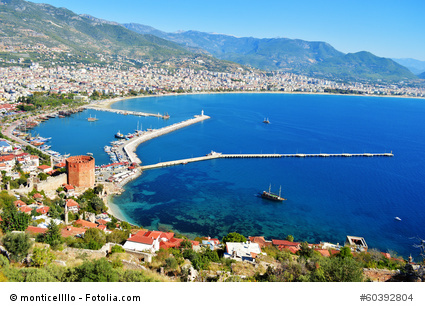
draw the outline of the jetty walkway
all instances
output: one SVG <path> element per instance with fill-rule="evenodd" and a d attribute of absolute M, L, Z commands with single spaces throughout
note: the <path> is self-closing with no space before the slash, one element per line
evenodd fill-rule
<path fill-rule="evenodd" d="M 164 116 L 158 113 L 159 114 L 148 113 L 133 111 L 124 110 L 107 108 L 99 107 L 92 105 L 88 105 L 84 107 L 88 108 L 86 109 L 91 109 L 99 111 L 103 111 L 115 113 L 119 114 L 126 115 L 147 116 L 162 118 L 164 118 Z"/>
<path fill-rule="evenodd" d="M 125 142 L 121 147 L 124 153 L 129 159 L 131 163 L 135 163 L 140 164 L 141 162 L 137 156 L 135 152 L 138 145 L 142 143 L 152 139 L 169 133 L 177 130 L 191 125 L 205 120 L 211 118 L 203 113 L 200 115 L 195 115 L 193 118 L 161 128 L 143 132 L 140 136 L 136 136 L 133 138 Z"/>
<path fill-rule="evenodd" d="M 146 170 L 165 167 L 179 165 L 194 162 L 208 160 L 222 158 L 275 158 L 296 157 L 300 158 L 309 157 L 392 157 L 395 155 L 392 153 L 358 153 L 352 154 L 348 153 L 336 154 L 325 154 L 321 153 L 317 154 L 256 154 L 223 154 L 212 151 L 212 152 L 205 156 L 185 159 L 162 162 L 156 164 L 141 166 L 141 170 Z"/>

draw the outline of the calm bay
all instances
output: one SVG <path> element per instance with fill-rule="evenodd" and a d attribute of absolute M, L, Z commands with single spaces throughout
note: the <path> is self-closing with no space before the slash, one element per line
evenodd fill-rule
<path fill-rule="evenodd" d="M 123 194 L 114 198 L 113 202 L 128 221 L 150 229 L 173 230 L 189 236 L 210 236 L 220 238 L 229 232 L 238 232 L 246 236 L 260 235 L 268 239 L 284 239 L 289 233 L 298 241 L 343 243 L 346 235 L 363 236 L 370 247 L 385 251 L 392 250 L 405 257 L 418 257 L 420 251 L 412 246 L 418 242 L 415 237 L 425 238 L 425 162 L 423 157 L 425 150 L 425 102 L 420 99 L 291 94 L 210 94 L 140 98 L 113 103 L 112 108 L 155 113 L 169 112 L 171 118 L 167 120 L 150 117 L 141 117 L 88 110 L 69 118 L 49 120 L 33 130 L 42 136 L 51 137 L 52 150 L 73 155 L 93 152 L 97 165 L 110 161 L 102 148 L 113 140 L 115 132 L 127 133 L 139 128 L 158 128 L 190 118 L 204 110 L 210 119 L 144 143 L 138 147 L 137 153 L 144 165 L 163 161 L 202 156 L 212 151 L 224 153 L 372 153 L 394 152 L 394 157 L 219 159 L 146 171 L 137 179 L 127 184 Z M 269 188 L 269 184 L 276 193 L 281 185 L 286 202 L 271 202 L 258 197 L 258 193 Z M 92 123 L 85 119 L 94 114 L 100 120 Z M 269 118 L 270 124 L 263 123 L 264 118 Z M 396 215 L 403 221 L 395 221 Z"/>

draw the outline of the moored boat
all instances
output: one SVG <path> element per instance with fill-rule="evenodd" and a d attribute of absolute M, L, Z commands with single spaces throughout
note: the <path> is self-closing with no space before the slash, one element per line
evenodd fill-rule
<path fill-rule="evenodd" d="M 119 131 L 115 134 L 115 138 L 123 139 L 124 137 L 124 135 L 119 132 L 121 131 Z"/>

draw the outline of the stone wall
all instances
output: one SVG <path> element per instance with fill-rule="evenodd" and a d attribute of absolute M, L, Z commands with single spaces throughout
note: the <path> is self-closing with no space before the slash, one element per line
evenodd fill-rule
<path fill-rule="evenodd" d="M 47 180 L 39 182 L 34 185 L 34 188 L 38 191 L 44 190 L 45 192 L 54 191 L 63 185 L 67 183 L 67 174 L 60 174 L 60 175 L 53 177 L 48 177 Z"/>

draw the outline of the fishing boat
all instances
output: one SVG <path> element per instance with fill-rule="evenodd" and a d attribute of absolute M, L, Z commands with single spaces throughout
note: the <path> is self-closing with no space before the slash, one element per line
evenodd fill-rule
<path fill-rule="evenodd" d="M 166 113 L 161 117 L 164 119 L 169 119 L 170 117 L 168 113 Z"/>
<path fill-rule="evenodd" d="M 123 139 L 124 137 L 124 135 L 119 132 L 121 131 L 119 131 L 115 134 L 115 138 Z"/>
<path fill-rule="evenodd" d="M 265 118 L 263 122 L 264 123 L 269 124 L 270 123 L 268 119 L 269 118 Z"/>
<path fill-rule="evenodd" d="M 276 194 L 271 192 L 271 183 L 268 191 L 264 191 L 261 193 L 261 197 L 269 200 L 278 201 L 283 201 L 287 199 L 281 197 L 281 186 L 279 190 L 279 195 Z"/>

